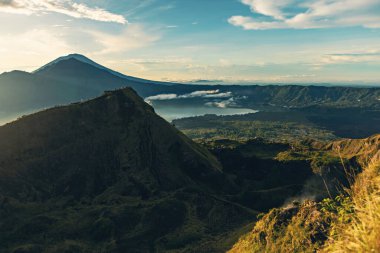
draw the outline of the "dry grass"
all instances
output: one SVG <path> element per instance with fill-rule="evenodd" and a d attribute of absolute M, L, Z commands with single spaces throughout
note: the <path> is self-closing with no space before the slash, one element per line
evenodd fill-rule
<path fill-rule="evenodd" d="M 370 163 L 363 173 L 358 176 L 355 183 L 349 192 L 352 198 L 354 209 L 355 211 L 351 222 L 347 224 L 337 224 L 336 236 L 332 236 L 324 248 L 321 252 L 334 252 L 338 253 L 349 252 L 357 253 L 380 252 L 380 165 L 379 152 L 376 157 Z"/>
<path fill-rule="evenodd" d="M 253 230 L 239 240 L 229 252 L 231 253 L 258 252 L 286 252 L 355 253 L 380 253 L 380 151 L 378 148 L 377 152 L 373 152 L 362 173 L 356 176 L 356 180 L 348 191 L 350 212 L 328 212 L 323 209 L 324 203 L 306 202 L 298 208 L 290 209 L 273 209 L 261 219 L 257 222 Z"/>
<path fill-rule="evenodd" d="M 314 252 L 321 246 L 319 242 L 323 243 L 327 237 L 328 221 L 329 218 L 321 212 L 318 204 L 312 201 L 306 201 L 300 207 L 292 207 L 277 209 L 273 209 L 261 219 L 256 224 L 253 230 L 238 241 L 228 253 L 236 253 L 253 252 L 262 253 L 260 252 L 273 253 Z"/>

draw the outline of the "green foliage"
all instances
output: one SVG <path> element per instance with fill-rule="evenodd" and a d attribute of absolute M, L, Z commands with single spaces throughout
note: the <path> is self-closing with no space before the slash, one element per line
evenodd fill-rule
<path fill-rule="evenodd" d="M 230 251 L 230 253 L 259 252 L 275 253 L 282 252 L 369 252 L 378 247 L 378 226 L 379 216 L 375 209 L 378 210 L 378 196 L 373 198 L 369 196 L 375 192 L 378 193 L 378 177 L 370 180 L 359 174 L 359 180 L 353 188 L 354 195 L 346 195 L 342 194 L 337 196 L 333 199 L 327 198 L 319 202 L 306 201 L 300 206 L 291 206 L 281 209 L 273 209 L 267 214 L 258 216 L 259 220 L 252 231 L 241 238 Z M 348 237 L 352 238 L 352 242 L 345 240 Z M 357 249 L 357 251 L 352 251 L 348 249 Z M 374 230 L 370 230 L 373 226 Z"/>
<path fill-rule="evenodd" d="M 379 122 L 379 111 L 370 107 L 361 109 L 355 108 L 338 108 L 334 106 L 328 107 L 316 106 L 299 109 L 295 108 L 276 111 L 276 107 L 263 108 L 260 112 L 253 114 L 226 116 L 207 115 L 199 117 L 193 117 L 175 120 L 175 125 L 193 139 L 204 138 L 222 139 L 225 138 L 238 140 L 242 140 L 256 138 L 264 138 L 271 141 L 280 142 L 293 142 L 310 139 L 325 141 L 335 140 L 339 138 L 364 138 L 380 132 Z"/>
<path fill-rule="evenodd" d="M 333 213 L 337 214 L 341 222 L 347 222 L 350 220 L 346 219 L 346 216 L 350 216 L 354 211 L 354 207 L 351 198 L 348 196 L 340 195 L 335 197 L 335 199 L 327 198 L 322 200 L 320 204 L 321 206 L 321 211 L 326 212 Z"/>
<path fill-rule="evenodd" d="M 311 138 L 323 140 L 331 140 L 336 137 L 330 132 L 308 125 L 304 125 L 291 122 L 285 122 L 247 121 L 242 120 L 240 121 L 233 121 L 213 120 L 212 123 L 208 122 L 211 126 L 207 127 L 202 126 L 202 119 L 194 118 L 194 120 L 197 120 L 200 127 L 194 128 L 183 128 L 179 125 L 181 130 L 188 136 L 193 139 L 214 139 L 249 140 L 247 139 L 262 138 L 269 141 L 282 142 L 286 143 L 305 138 Z"/>
<path fill-rule="evenodd" d="M 375 156 L 363 172 L 357 176 L 355 182 L 349 191 L 349 198 L 342 198 L 338 200 L 339 202 L 337 209 L 337 219 L 334 220 L 332 231 L 330 235 L 330 239 L 320 252 L 331 252 L 335 253 L 342 252 L 356 252 L 360 253 L 373 252 L 379 252 L 380 246 L 380 201 L 379 197 L 380 193 L 379 160 L 379 156 Z"/>
<path fill-rule="evenodd" d="M 340 227 L 343 224 L 347 224 L 351 221 L 354 216 L 354 205 L 351 198 L 348 196 L 343 195 L 339 195 L 334 198 L 336 199 L 326 198 L 320 202 L 321 207 L 321 211 L 327 216 L 333 216 L 330 229 L 330 236 L 334 236 L 338 233 L 337 226 L 338 223 Z"/>
<path fill-rule="evenodd" d="M 258 220 L 262 219 L 265 215 L 265 213 L 259 213 L 257 216 L 257 218 Z"/>
<path fill-rule="evenodd" d="M 207 149 L 195 143 L 154 113 L 153 109 L 148 105 L 129 88 L 123 90 L 111 92 L 93 100 L 47 110 L 24 118 L 0 128 L 0 253 L 6 253 L 36 251 L 45 253 L 68 252 L 82 253 L 93 252 L 105 253 L 118 252 L 164 252 L 171 248 L 191 250 L 205 244 L 220 251 L 226 250 L 229 245 L 217 243 L 221 238 L 238 229 L 255 218 L 255 212 L 225 199 L 226 193 L 235 186 L 221 170 L 220 164 Z M 202 208 L 202 218 L 196 212 Z M 204 208 L 206 202 L 212 208 Z M 175 243 L 167 241 L 176 238 Z M 181 234 L 188 235 L 179 238 Z"/>

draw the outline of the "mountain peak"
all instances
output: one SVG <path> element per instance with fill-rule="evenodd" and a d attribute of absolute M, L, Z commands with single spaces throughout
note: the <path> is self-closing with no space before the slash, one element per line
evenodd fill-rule
<path fill-rule="evenodd" d="M 31 73 L 19 70 L 12 70 L 14 71 L 5 72 L 0 74 L 0 76 L 13 76 L 11 77 L 16 76 L 29 76 L 30 74 Z"/>
<path fill-rule="evenodd" d="M 64 56 L 62 56 L 52 61 L 38 69 L 33 72 L 34 73 L 39 73 L 61 62 L 69 60 L 74 59 L 83 63 L 85 63 L 93 66 L 100 69 L 105 70 L 112 71 L 105 67 L 93 61 L 87 57 L 83 55 L 74 53 L 75 54 L 71 54 Z"/>
<path fill-rule="evenodd" d="M 8 155 L 17 153 L 17 145 L 11 145 L 5 153 L 7 143 L 16 143 L 18 129 L 22 127 L 25 142 L 33 136 L 39 140 L 23 145 L 23 149 L 30 149 L 41 150 L 38 145 L 44 145 L 48 150 L 45 157 L 53 157 L 57 149 L 54 145 L 60 139 L 65 139 L 65 145 L 72 147 L 64 150 L 65 161 L 61 160 L 62 164 L 66 163 L 68 169 L 62 170 L 60 166 L 50 168 L 46 176 L 54 174 L 54 183 L 58 188 L 45 196 L 52 197 L 59 191 L 64 194 L 69 193 L 66 188 L 70 185 L 76 189 L 72 194 L 77 196 L 92 195 L 105 191 L 109 187 L 116 189 L 121 180 L 127 181 L 132 178 L 139 179 L 150 187 L 153 193 L 181 188 L 185 185 L 192 186 L 202 184 L 218 188 L 217 179 L 224 179 L 218 162 L 209 152 L 186 137 L 164 120 L 154 113 L 153 109 L 129 87 L 121 90 L 110 91 L 99 97 L 88 101 L 50 109 L 27 116 L 0 128 L 0 149 L 2 153 L 0 162 Z M 30 170 L 15 165 L 15 170 L 11 171 L 1 167 L 0 175 L 7 175 L 10 183 L 21 184 L 14 171 L 41 176 L 41 171 L 47 171 L 39 165 L 27 166 Z M 103 165 L 101 161 L 84 163 L 76 159 L 84 153 L 84 157 L 96 157 L 105 152 L 111 157 L 103 157 L 104 161 L 114 161 L 115 163 Z M 0 178 L 0 195 L 5 191 L 3 182 L 4 178 Z M 91 187 L 77 188 L 91 181 Z M 130 187 L 137 187 L 132 179 Z M 18 193 L 13 192 L 12 196 L 18 197 Z M 83 150 L 82 154 L 78 155 L 79 150 Z M 83 179 L 80 183 L 74 180 Z M 86 149 L 85 146 L 95 147 Z M 129 147 L 138 147 L 133 150 Z M 71 173 L 72 178 L 67 177 Z"/>
<path fill-rule="evenodd" d="M 71 53 L 73 54 L 69 54 L 65 57 L 77 58 L 81 58 L 88 59 L 87 57 L 81 54 L 75 53 Z"/>
<path fill-rule="evenodd" d="M 137 82 L 149 84 L 160 84 L 169 85 L 172 83 L 159 82 L 138 78 L 126 75 L 108 68 L 99 64 L 85 56 L 80 54 L 74 53 L 73 54 L 69 54 L 65 56 L 62 56 L 52 61 L 38 69 L 32 72 L 34 74 L 39 74 L 45 72 L 45 71 L 50 69 L 60 63 L 65 62 L 71 60 L 75 60 L 88 65 L 107 72 L 117 77 L 128 80 L 129 81 Z"/>
<path fill-rule="evenodd" d="M 76 60 L 86 63 L 96 66 L 100 67 L 104 67 L 95 62 L 84 55 L 79 54 L 75 53 L 71 54 L 68 55 L 64 56 L 63 56 L 57 59 L 58 60 L 77 59 Z"/>

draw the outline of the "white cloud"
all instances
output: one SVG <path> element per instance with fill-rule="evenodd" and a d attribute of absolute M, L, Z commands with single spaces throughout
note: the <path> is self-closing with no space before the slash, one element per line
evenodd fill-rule
<path fill-rule="evenodd" d="M 231 97 L 232 95 L 232 93 L 230 92 L 225 92 L 225 93 L 209 94 L 204 96 L 207 98 L 222 98 Z"/>
<path fill-rule="evenodd" d="M 197 98 L 201 98 L 210 99 L 209 102 L 205 103 L 206 106 L 222 108 L 227 108 L 231 106 L 236 106 L 236 99 L 246 99 L 246 97 L 240 97 L 234 98 L 232 92 L 225 92 L 221 93 L 220 90 L 200 90 L 202 91 L 197 91 L 190 93 L 181 95 L 173 94 L 161 94 L 145 98 L 145 101 L 150 104 L 151 104 L 155 101 L 169 100 L 182 99 Z"/>
<path fill-rule="evenodd" d="M 198 97 L 210 95 L 219 93 L 219 90 L 205 90 L 203 91 L 197 91 L 187 94 L 180 96 L 184 98 L 191 97 Z"/>
<path fill-rule="evenodd" d="M 145 99 L 148 103 L 149 102 L 156 100 L 168 100 L 179 99 L 198 98 L 225 98 L 232 97 L 232 92 L 228 92 L 220 93 L 220 90 L 202 90 L 200 91 L 196 91 L 189 93 L 181 95 L 173 94 L 161 94 L 153 96 L 148 97 Z"/>
<path fill-rule="evenodd" d="M 95 42 L 99 44 L 103 48 L 94 54 L 97 54 L 122 53 L 131 50 L 140 48 L 145 47 L 156 41 L 160 39 L 160 35 L 154 32 L 147 31 L 144 26 L 137 24 L 131 24 L 119 34 L 111 34 L 98 31 L 89 31 L 88 33 L 94 37 Z"/>
<path fill-rule="evenodd" d="M 234 16 L 230 17 L 228 21 L 233 25 L 242 27 L 247 30 L 283 29 L 286 28 L 299 29 L 322 28 L 338 27 L 359 26 L 370 28 L 380 28 L 380 0 L 306 0 L 302 1 L 298 0 L 241 0 L 242 3 L 250 6 L 251 11 L 263 17 L 258 17 Z"/>
<path fill-rule="evenodd" d="M 311 65 L 316 69 L 318 69 L 326 65 L 342 64 L 355 63 L 365 63 L 363 62 L 370 63 L 380 63 L 380 51 L 379 51 L 373 50 L 375 51 L 363 52 L 339 53 L 335 54 L 331 54 L 323 55 L 317 63 Z"/>
<path fill-rule="evenodd" d="M 39 29 L 34 29 L 24 33 L 14 35 L 2 34 L 0 42 L 0 47 L 2 50 L 1 54 L 0 69 L 3 70 L 11 70 L 16 69 L 32 70 L 37 68 L 36 63 L 36 59 L 41 64 L 45 63 L 58 55 L 64 55 L 73 52 L 73 48 L 65 42 L 61 34 L 57 33 L 53 33 L 49 30 Z"/>
<path fill-rule="evenodd" d="M 29 71 L 36 69 L 47 62 L 60 56 L 72 53 L 77 53 L 84 54 L 101 62 L 105 62 L 109 56 L 113 57 L 126 52 L 148 46 L 160 37 L 153 31 L 148 31 L 142 26 L 136 24 L 132 24 L 124 27 L 120 33 L 112 34 L 95 30 L 83 30 L 75 28 L 65 29 L 59 25 L 47 25 L 42 28 L 37 26 L 31 27 L 29 31 L 11 33 L 7 31 L 1 32 L 0 47 L 1 56 L 0 67 L 0 72 L 17 69 Z M 86 42 L 85 44 L 77 43 L 78 38 Z M 112 64 L 111 68 L 115 68 L 120 62 Z"/>
<path fill-rule="evenodd" d="M 209 102 L 205 104 L 205 105 L 213 107 L 223 108 L 227 108 L 231 106 L 235 106 L 236 105 L 235 101 L 236 100 L 232 97 L 228 99 L 223 101 Z"/>
<path fill-rule="evenodd" d="M 308 63 L 304 63 L 310 67 L 309 70 L 315 71 L 319 71 L 326 67 L 336 65 L 359 64 L 363 65 L 363 64 L 367 65 L 378 66 L 380 63 L 380 50 L 372 49 L 371 50 L 355 51 L 350 51 L 335 53 L 328 53 L 317 57 L 312 61 Z M 321 73 L 323 72 L 318 72 Z"/>
<path fill-rule="evenodd" d="M 250 6 L 251 10 L 254 12 L 259 13 L 266 16 L 270 16 L 276 19 L 281 20 L 285 19 L 282 9 L 292 2 L 291 0 L 282 0 L 278 1 L 274 0 L 273 1 L 269 0 L 242 0 L 242 3 L 247 5 Z"/>
<path fill-rule="evenodd" d="M 176 99 L 178 98 L 177 94 L 161 94 L 157 95 L 148 97 L 145 99 L 146 101 L 159 100 L 169 100 Z"/>
<path fill-rule="evenodd" d="M 103 9 L 97 7 L 93 8 L 81 3 L 76 3 L 71 0 L 0 0 L 0 12 L 6 12 L 10 13 L 31 15 L 32 14 L 41 14 L 47 12 L 52 12 L 64 14 L 71 17 L 78 18 L 82 18 L 105 22 L 111 22 L 123 24 L 127 24 L 127 20 L 121 15 L 115 14 Z"/>
<path fill-rule="evenodd" d="M 192 58 L 184 58 L 173 56 L 167 56 L 160 58 L 131 58 L 123 60 L 114 61 L 107 61 L 110 63 L 116 68 L 121 67 L 124 69 L 128 69 L 129 71 L 133 69 L 139 72 L 145 72 L 144 74 L 145 76 L 147 72 L 152 73 L 152 71 L 157 71 L 158 69 L 162 70 L 163 68 L 169 70 L 172 72 L 176 69 L 181 69 L 189 63 L 192 62 Z M 160 37 L 157 34 L 156 38 Z"/>
<path fill-rule="evenodd" d="M 145 59 L 141 58 L 135 58 L 129 59 L 122 61 L 125 63 L 133 64 L 152 65 L 172 64 L 176 65 L 181 64 L 187 64 L 193 61 L 192 60 L 191 58 L 185 58 L 169 56 L 168 57 L 158 58 L 149 58 Z"/>
<path fill-rule="evenodd" d="M 234 16 L 228 19 L 229 23 L 235 26 L 240 26 L 244 28 L 246 30 L 260 30 L 273 29 L 288 28 L 288 27 L 285 23 L 276 21 L 272 22 L 264 22 L 256 21 L 252 18 L 250 17 L 238 16 Z"/>

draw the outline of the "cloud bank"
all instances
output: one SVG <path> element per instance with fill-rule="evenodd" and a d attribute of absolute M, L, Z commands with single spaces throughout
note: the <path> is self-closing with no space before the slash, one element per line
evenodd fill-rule
<path fill-rule="evenodd" d="M 111 22 L 115 23 L 126 24 L 127 20 L 121 15 L 115 14 L 103 9 L 97 7 L 93 8 L 81 3 L 77 3 L 70 0 L 0 0 L 0 12 L 5 12 L 10 13 L 30 15 L 35 14 L 39 14 L 47 12 L 51 12 L 64 14 L 71 17 L 89 19 L 104 22 Z"/>
<path fill-rule="evenodd" d="M 236 106 L 235 100 L 236 99 L 232 97 L 226 100 L 221 101 L 207 102 L 205 105 L 213 107 L 223 108 L 227 108 L 232 106 Z"/>
<path fill-rule="evenodd" d="M 218 90 L 206 90 L 196 91 L 189 93 L 181 95 L 173 94 L 161 94 L 153 96 L 148 97 L 145 99 L 148 103 L 149 102 L 156 100 L 170 100 L 177 99 L 198 98 L 229 98 L 233 96 L 231 92 L 221 92 L 217 89 Z"/>
<path fill-rule="evenodd" d="M 197 98 L 202 98 L 206 99 L 204 105 L 210 107 L 224 108 L 237 107 L 237 101 L 247 99 L 247 96 L 234 96 L 232 92 L 220 92 L 220 90 L 200 90 L 202 91 L 197 91 L 190 93 L 182 95 L 172 94 L 161 94 L 145 98 L 146 102 L 152 105 L 153 101 L 174 100 L 182 99 Z"/>
<path fill-rule="evenodd" d="M 229 92 L 227 92 L 221 93 L 218 89 L 216 90 L 206 90 L 196 91 L 189 93 L 181 95 L 173 94 L 161 94 L 153 96 L 148 97 L 145 99 L 146 101 L 159 100 L 168 100 L 177 99 L 194 98 L 198 97 L 211 98 L 222 98 L 231 97 L 233 93 Z"/>
<path fill-rule="evenodd" d="M 156 41 L 160 39 L 160 35 L 155 32 L 156 31 L 151 31 L 142 25 L 136 24 L 130 24 L 124 28 L 122 32 L 118 34 L 111 34 L 99 31 L 88 31 L 88 34 L 92 36 L 96 42 L 100 45 L 102 49 L 94 53 L 94 54 L 98 55 L 124 52 L 148 46 Z"/>
<path fill-rule="evenodd" d="M 380 28 L 380 0 L 280 0 L 241 0 L 242 3 L 249 6 L 255 17 L 240 16 L 238 15 L 230 17 L 228 21 L 232 25 L 241 27 L 246 30 L 286 29 L 302 29 L 323 28 L 360 26 L 368 28 Z"/>

